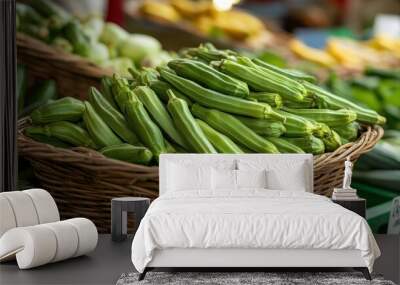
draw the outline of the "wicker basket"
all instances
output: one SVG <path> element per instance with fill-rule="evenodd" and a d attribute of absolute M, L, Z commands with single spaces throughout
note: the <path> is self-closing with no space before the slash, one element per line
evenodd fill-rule
<path fill-rule="evenodd" d="M 37 142 L 25 136 L 22 131 L 31 123 L 27 118 L 18 121 L 18 146 L 20 154 L 31 162 L 35 173 L 43 188 L 49 191 L 55 199 L 63 218 L 86 217 L 94 221 L 100 233 L 110 232 L 110 200 L 115 197 L 128 196 L 142 196 L 154 199 L 158 196 L 158 167 L 150 167 L 132 164 L 106 158 L 98 152 L 84 148 L 63 149 Z M 344 160 L 349 157 L 354 163 L 361 154 L 369 151 L 383 135 L 383 129 L 379 127 L 366 127 L 357 142 L 345 144 L 334 152 L 316 156 L 314 160 L 314 192 L 322 195 L 331 196 L 333 188 L 340 185 L 343 177 Z"/>
<path fill-rule="evenodd" d="M 65 52 L 24 34 L 18 33 L 16 38 L 17 48 L 18 63 L 26 65 L 29 71 L 29 75 L 32 80 L 39 79 L 54 79 L 57 84 L 57 91 L 61 97 L 69 96 L 81 99 L 86 99 L 88 91 L 91 86 L 99 87 L 101 77 L 108 75 L 112 75 L 112 70 L 102 68 L 95 64 L 81 57 L 71 54 Z"/>

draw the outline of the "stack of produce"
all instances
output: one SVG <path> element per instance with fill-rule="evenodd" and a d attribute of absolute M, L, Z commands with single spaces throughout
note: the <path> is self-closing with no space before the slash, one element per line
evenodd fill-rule
<path fill-rule="evenodd" d="M 220 1 L 202 0 L 198 1 L 188 0 L 145 0 L 140 3 L 139 12 L 147 18 L 189 27 L 197 32 L 213 38 L 232 40 L 247 44 L 249 46 L 259 47 L 263 45 L 266 37 L 272 37 L 271 33 L 266 30 L 265 26 L 261 20 L 247 12 L 231 7 L 232 4 L 239 1 Z"/>
<path fill-rule="evenodd" d="M 358 104 L 365 106 L 385 115 L 388 120 L 385 126 L 388 129 L 400 129 L 400 69 L 385 70 L 373 68 L 367 68 L 362 76 L 360 76 L 346 80 L 344 80 L 334 74 L 332 74 L 327 82 L 327 85 L 331 91 Z"/>
<path fill-rule="evenodd" d="M 400 40 L 396 38 L 392 38 L 385 35 L 378 35 L 367 41 L 357 41 L 352 39 L 338 38 L 329 38 L 324 49 L 316 49 L 306 45 L 298 39 L 293 39 L 289 44 L 290 50 L 297 56 L 301 58 L 320 65 L 331 68 L 339 66 L 361 71 L 368 67 L 392 68 L 400 66 Z"/>
<path fill-rule="evenodd" d="M 357 162 L 354 174 L 354 181 L 396 192 L 399 196 L 400 194 L 400 131 L 391 130 L 386 132 L 384 137 L 374 148 L 374 149 L 365 155 Z"/>
<path fill-rule="evenodd" d="M 93 87 L 90 91 L 88 103 L 69 98 L 64 98 L 41 107 L 31 114 L 33 125 L 24 132 L 31 138 L 61 146 L 82 146 L 95 149 L 112 158 L 143 164 L 156 163 L 159 155 L 168 152 L 213 153 L 305 153 L 319 154 L 334 151 L 343 144 L 357 139 L 361 125 L 384 124 L 386 119 L 375 112 L 337 96 L 315 85 L 313 77 L 298 71 L 278 68 L 256 59 L 251 59 L 231 51 L 219 50 L 208 44 L 183 51 L 180 58 L 168 62 L 168 66 L 160 66 L 156 69 L 131 70 L 134 80 L 129 80 L 117 76 L 103 79 L 102 94 Z"/>
<path fill-rule="evenodd" d="M 116 73 L 128 76 L 128 69 L 135 65 L 152 64 L 157 65 L 170 59 L 170 55 L 166 52 L 162 50 L 161 45 L 157 39 L 146 35 L 138 34 L 130 34 L 120 27 L 112 23 L 105 23 L 102 19 L 95 17 L 91 17 L 82 21 L 70 14 L 51 0 L 34 0 L 29 2 L 29 5 L 17 3 L 16 6 L 17 31 L 26 34 L 69 53 L 73 53 L 89 60 L 105 68 L 112 68 Z"/>

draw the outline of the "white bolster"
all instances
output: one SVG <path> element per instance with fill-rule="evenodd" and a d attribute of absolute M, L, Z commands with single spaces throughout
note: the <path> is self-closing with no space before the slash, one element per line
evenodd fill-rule
<path fill-rule="evenodd" d="M 0 261 L 4 261 L 16 256 L 17 262 L 20 269 L 26 269 L 42 265 L 47 263 L 54 262 L 85 254 L 95 249 L 98 239 L 97 230 L 95 226 L 90 220 L 83 218 L 77 218 L 68 220 L 26 227 L 20 227 L 14 228 L 6 232 L 0 239 Z"/>
<path fill-rule="evenodd" d="M 18 225 L 16 225 L 16 221 L 14 213 L 10 203 L 7 198 L 6 198 L 1 195 L 0 196 L 0 237 L 6 232 L 10 229 L 14 228 Z"/>
<path fill-rule="evenodd" d="M 98 240 L 98 234 L 97 229 L 93 222 L 85 218 L 72 218 L 74 219 L 64 220 L 74 226 L 78 233 L 79 240 L 78 248 L 74 256 L 74 257 L 82 255 L 92 251 L 96 248 Z"/>
<path fill-rule="evenodd" d="M 62 222 L 57 222 L 45 224 L 42 225 L 52 230 L 56 237 L 57 246 L 56 248 L 56 252 L 51 262 L 55 262 L 59 261 L 73 257 L 78 247 L 78 241 L 79 239 L 78 234 L 71 224 L 64 221 L 60 221 Z"/>
<path fill-rule="evenodd" d="M 12 191 L 10 192 L 4 192 L 0 194 L 4 197 L 9 201 L 14 213 L 17 227 L 23 227 L 35 225 L 39 223 L 38 216 L 36 209 L 32 200 L 29 195 L 21 191 Z"/>
<path fill-rule="evenodd" d="M 50 262 L 54 257 L 57 245 L 56 238 L 52 230 L 37 224 L 36 226 L 22 227 L 15 228 L 8 231 L 0 238 L 0 260 L 6 259 L 6 260 L 15 255 L 20 269 L 26 269 L 42 265 Z"/>
<path fill-rule="evenodd" d="M 59 221 L 60 217 L 57 206 L 54 200 L 50 194 L 46 190 L 40 189 L 30 189 L 28 190 L 24 190 L 23 192 L 29 195 L 33 202 L 39 219 L 39 224 L 49 223 Z"/>

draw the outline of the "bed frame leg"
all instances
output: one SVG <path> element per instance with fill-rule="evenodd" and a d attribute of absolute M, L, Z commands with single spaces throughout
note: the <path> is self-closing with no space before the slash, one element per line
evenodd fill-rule
<path fill-rule="evenodd" d="M 143 272 L 139 274 L 138 281 L 142 281 L 145 277 L 148 270 L 148 268 L 145 268 Z"/>
<path fill-rule="evenodd" d="M 356 269 L 354 270 L 360 271 L 362 272 L 366 280 L 372 280 L 370 273 L 367 267 L 358 267 L 353 269 Z"/>

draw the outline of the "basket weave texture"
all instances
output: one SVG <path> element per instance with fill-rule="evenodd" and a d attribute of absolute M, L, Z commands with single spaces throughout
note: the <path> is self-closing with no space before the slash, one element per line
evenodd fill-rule
<path fill-rule="evenodd" d="M 116 197 L 131 196 L 141 196 L 153 199 L 158 196 L 158 167 L 151 167 L 127 163 L 107 158 L 95 151 L 81 147 L 70 149 L 59 148 L 32 140 L 24 135 L 23 131 L 30 123 L 29 117 L 18 121 L 18 142 L 19 154 L 29 160 L 33 166 L 34 172 L 44 189 L 48 190 L 55 199 L 63 218 L 84 217 L 91 219 L 101 233 L 110 233 L 110 215 L 111 199 Z M 357 141 L 342 146 L 334 152 L 320 155 L 314 157 L 314 193 L 330 197 L 334 187 L 340 186 L 343 178 L 344 162 L 348 156 L 354 164 L 360 155 L 370 150 L 383 135 L 383 129 L 379 127 L 365 127 L 360 137 Z"/>
<path fill-rule="evenodd" d="M 29 75 L 31 79 L 54 79 L 57 84 L 57 91 L 61 97 L 69 96 L 81 99 L 86 99 L 88 91 L 91 86 L 100 87 L 100 79 L 104 76 L 108 76 L 112 75 L 112 70 L 102 68 L 95 64 L 81 57 L 65 52 L 24 34 L 18 33 L 16 38 L 18 63 L 26 65 L 29 71 Z"/>

